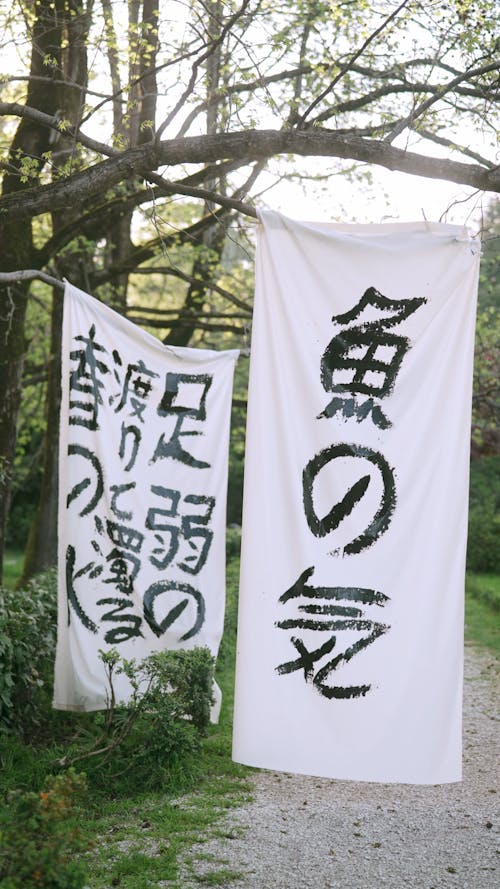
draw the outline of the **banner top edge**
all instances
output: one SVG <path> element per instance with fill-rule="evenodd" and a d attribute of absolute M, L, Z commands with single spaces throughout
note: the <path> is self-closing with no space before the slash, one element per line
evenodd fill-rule
<path fill-rule="evenodd" d="M 380 237 L 397 233 L 406 234 L 424 234 L 441 237 L 451 237 L 461 242 L 480 244 L 480 239 L 473 237 L 465 225 L 420 220 L 400 222 L 360 223 L 341 223 L 322 220 L 296 219 L 273 209 L 258 209 L 258 216 L 259 222 L 264 228 L 271 229 L 281 228 L 286 230 L 299 229 L 313 231 L 335 237 L 366 235 Z"/>
<path fill-rule="evenodd" d="M 64 298 L 71 296 L 84 302 L 96 312 L 109 317 L 113 316 L 114 323 L 124 329 L 133 329 L 152 347 L 164 353 L 169 354 L 181 360 L 229 359 L 237 361 L 240 356 L 240 349 L 219 350 L 191 347 L 167 345 L 144 329 L 91 295 L 72 284 L 64 278 Z"/>

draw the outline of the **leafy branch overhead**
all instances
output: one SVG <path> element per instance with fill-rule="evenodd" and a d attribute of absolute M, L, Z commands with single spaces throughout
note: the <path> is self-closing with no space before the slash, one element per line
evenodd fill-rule
<path fill-rule="evenodd" d="M 252 130 L 206 136 L 196 136 L 150 143 L 126 150 L 111 158 L 99 162 L 67 178 L 0 199 L 0 214 L 6 214 L 11 219 L 27 216 L 31 217 L 63 208 L 69 201 L 78 199 L 84 207 L 101 196 L 103 192 L 128 179 L 140 177 L 147 182 L 150 173 L 162 166 L 173 167 L 183 164 L 200 164 L 219 161 L 238 160 L 243 164 L 276 156 L 293 154 L 306 157 L 325 157 L 359 161 L 421 176 L 452 181 L 485 191 L 500 192 L 500 168 L 483 159 L 481 165 L 431 157 L 395 147 L 382 141 L 349 134 L 340 134 L 317 128 L 310 130 Z M 163 184 L 165 192 L 196 197 L 238 210 L 246 215 L 257 217 L 254 208 L 215 191 L 184 186 L 181 181 L 165 180 Z M 146 193 L 141 199 L 145 204 L 151 197 Z"/>
<path fill-rule="evenodd" d="M 186 195 L 183 167 L 234 161 L 238 166 L 287 155 L 355 160 L 421 176 L 449 180 L 487 191 L 500 191 L 500 171 L 487 142 L 495 140 L 494 112 L 499 92 L 498 38 L 488 17 L 494 10 L 486 3 L 455 2 L 448 5 L 385 2 L 379 12 L 364 3 L 282 3 L 270 5 L 258 0 L 245 0 L 239 7 L 231 3 L 192 4 L 192 10 L 170 3 L 142 3 L 142 20 L 134 21 L 130 7 L 128 33 L 119 28 L 119 15 L 127 15 L 127 3 L 71 4 L 59 0 L 60 11 L 80 17 L 102 77 L 110 69 L 110 91 L 93 89 L 87 78 L 79 83 L 65 72 L 60 50 L 46 53 L 44 65 L 36 80 L 38 89 L 79 98 L 78 116 L 59 106 L 50 114 L 46 102 L 1 101 L 0 115 L 43 130 L 53 144 L 63 135 L 68 139 L 73 163 L 54 182 L 41 156 L 30 156 L 31 174 L 23 178 L 28 188 L 1 195 L 0 210 L 4 220 L 52 212 L 77 199 L 86 208 L 117 184 L 136 180 L 135 192 L 150 174 L 162 169 L 166 193 Z M 193 187 L 190 195 L 255 216 L 252 206 L 235 199 L 210 175 L 210 188 Z M 3 73 L 3 95 L 18 94 L 28 76 Z M 6 174 L 19 175 L 23 165 L 10 155 L 4 161 Z M 217 59 L 217 77 L 206 92 L 207 69 Z M 50 17 L 49 3 L 37 3 L 40 16 Z M 15 44 L 20 29 L 8 20 L 11 40 Z M 216 126 L 207 131 L 206 120 L 219 112 Z M 431 153 L 433 146 L 448 146 L 448 152 Z M 469 140 L 472 134 L 482 150 L 475 151 Z M 151 200 L 146 187 L 139 202 Z M 128 58 L 128 78 L 122 74 Z M 479 124 L 483 131 L 479 139 L 475 132 Z M 146 102 L 151 117 L 143 115 Z"/>

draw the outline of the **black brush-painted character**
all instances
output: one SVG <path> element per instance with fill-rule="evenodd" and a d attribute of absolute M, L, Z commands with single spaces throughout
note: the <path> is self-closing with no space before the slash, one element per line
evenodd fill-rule
<path fill-rule="evenodd" d="M 103 403 L 102 392 L 104 384 L 101 378 L 110 373 L 109 365 L 102 359 L 108 353 L 104 346 L 98 343 L 95 338 L 95 325 L 91 325 L 87 336 L 79 335 L 75 337 L 75 341 L 83 343 L 83 347 L 70 351 L 70 359 L 77 362 L 77 367 L 70 371 L 69 386 L 69 424 L 82 426 L 91 430 L 99 429 L 98 420 L 99 408 Z"/>
<path fill-rule="evenodd" d="M 189 629 L 180 636 L 179 641 L 186 641 L 198 634 L 204 622 L 205 616 L 205 603 L 202 594 L 191 585 L 174 581 L 158 581 L 150 586 L 144 596 L 144 617 L 154 634 L 158 637 L 162 636 L 181 616 L 191 603 L 194 608 L 194 618 Z M 155 611 L 155 601 L 165 596 L 167 603 L 173 603 L 165 617 L 161 621 L 157 617 Z M 163 604 L 165 608 L 165 600 Z"/>
<path fill-rule="evenodd" d="M 141 551 L 145 535 L 135 529 L 107 520 L 105 527 L 99 516 L 94 517 L 96 529 L 99 535 L 105 536 L 114 544 L 112 549 L 106 554 L 105 559 L 110 575 L 103 577 L 103 583 L 111 585 L 116 589 L 129 596 L 133 593 L 135 581 L 141 568 Z M 114 513 L 120 518 L 132 518 L 131 514 L 116 509 L 116 503 Z M 102 556 L 102 550 L 98 540 L 91 540 L 92 546 Z M 126 486 L 111 486 L 115 489 Z"/>
<path fill-rule="evenodd" d="M 151 485 L 151 491 L 154 495 L 168 501 L 168 505 L 152 507 L 148 510 L 145 527 L 156 532 L 155 537 L 158 544 L 150 557 L 150 562 L 159 569 L 163 570 L 177 559 L 175 563 L 182 571 L 193 575 L 198 574 L 206 563 L 213 538 L 213 531 L 208 527 L 216 502 L 214 496 L 189 494 L 182 498 L 181 491 L 157 485 Z M 183 553 L 178 560 L 180 546 L 183 541 L 187 543 L 188 553 Z"/>
<path fill-rule="evenodd" d="M 186 437 L 203 435 L 203 430 L 183 428 L 189 419 L 202 423 L 206 420 L 206 399 L 213 380 L 212 376 L 207 374 L 185 374 L 169 372 L 166 374 L 165 391 L 157 410 L 159 415 L 165 417 L 176 416 L 175 426 L 168 440 L 163 433 L 156 446 L 152 461 L 160 459 L 170 458 L 194 468 L 208 468 L 210 464 L 197 458 L 183 447 L 183 441 Z"/>
<path fill-rule="evenodd" d="M 85 477 L 73 487 L 67 496 L 66 503 L 67 508 L 85 491 L 91 487 L 91 496 L 78 514 L 82 517 L 89 514 L 95 509 L 101 498 L 104 492 L 103 471 L 99 460 L 95 454 L 88 448 L 77 444 L 69 444 L 68 449 L 68 456 L 77 456 L 82 458 L 87 461 L 93 472 L 94 478 L 92 479 L 90 475 Z"/>
<path fill-rule="evenodd" d="M 124 468 L 127 473 L 134 467 L 137 457 L 142 438 L 140 427 L 131 424 L 127 426 L 122 422 L 121 433 L 121 437 L 119 449 L 119 456 L 121 460 L 125 460 L 128 448 L 128 441 L 131 437 L 131 443 L 130 454 Z"/>
<path fill-rule="evenodd" d="M 114 607 L 102 614 L 101 621 L 106 622 L 112 622 L 119 625 L 111 628 L 105 632 L 104 639 L 108 644 L 119 644 L 133 638 L 142 637 L 143 635 L 141 628 L 142 624 L 142 617 L 131 612 L 125 612 L 125 609 L 130 608 L 131 604 L 130 600 L 126 598 L 115 597 L 101 598 L 97 601 L 97 605 L 110 605 Z"/>
<path fill-rule="evenodd" d="M 391 423 L 374 399 L 382 399 L 391 393 L 404 357 L 411 345 L 407 337 L 389 330 L 404 321 L 426 302 L 425 298 L 413 298 L 405 300 L 390 300 L 373 287 L 369 287 L 351 311 L 333 317 L 332 321 L 342 328 L 332 339 L 325 350 L 321 362 L 321 381 L 326 392 L 337 393 L 318 417 L 330 418 L 339 413 L 345 420 L 354 416 L 359 423 L 370 415 L 375 425 L 383 429 L 390 427 Z M 369 397 L 360 403 L 356 398 L 364 394 Z M 365 312 L 370 320 L 360 321 Z"/>
<path fill-rule="evenodd" d="M 66 585 L 66 589 L 68 604 L 68 610 L 67 621 L 69 626 L 71 619 L 71 609 L 73 609 L 76 615 L 84 627 L 95 635 L 98 631 L 98 627 L 86 612 L 81 603 L 76 591 L 75 581 L 86 576 L 92 579 L 102 573 L 102 566 L 98 566 L 92 561 L 84 565 L 82 568 L 76 569 L 76 551 L 74 546 L 68 545 L 66 551 L 65 565 Z"/>
<path fill-rule="evenodd" d="M 128 415 L 133 418 L 136 417 L 140 423 L 144 424 L 144 412 L 147 405 L 147 401 L 152 389 L 152 380 L 160 375 L 147 368 L 143 360 L 141 359 L 135 364 L 129 364 L 127 367 L 119 396 L 111 396 L 110 403 L 112 404 L 117 401 L 114 411 L 118 413 L 125 409 L 129 411 Z"/>
<path fill-rule="evenodd" d="M 119 591 L 129 596 L 133 593 L 135 581 L 141 568 L 141 560 L 138 556 L 131 552 L 119 547 L 114 547 L 106 556 L 106 562 L 110 573 L 108 577 L 103 578 L 103 583 L 109 584 Z"/>
<path fill-rule="evenodd" d="M 369 683 L 358 685 L 345 685 L 331 684 L 331 677 L 339 666 L 348 662 L 389 630 L 389 625 L 367 618 L 362 606 L 376 605 L 382 608 L 389 599 L 385 594 L 368 588 L 311 586 L 307 583 L 315 569 L 311 567 L 303 572 L 293 586 L 279 598 L 282 605 L 290 600 L 305 599 L 305 604 L 297 605 L 300 616 L 276 622 L 275 626 L 284 630 L 302 630 L 329 634 L 325 642 L 316 647 L 306 644 L 303 637 L 291 636 L 290 640 L 299 657 L 279 665 L 276 670 L 280 676 L 303 670 L 305 682 L 310 682 L 322 696 L 331 699 L 348 699 L 364 697 L 371 687 Z M 364 634 L 353 643 L 319 667 L 319 663 L 337 647 L 337 634 L 343 631 L 358 631 Z"/>
<path fill-rule="evenodd" d="M 323 517 L 318 516 L 314 504 L 313 487 L 316 478 L 323 468 L 334 461 L 349 457 L 361 461 L 360 473 L 373 466 L 380 474 L 382 482 L 382 493 L 380 505 L 367 527 L 343 548 L 345 554 L 356 554 L 373 545 L 380 536 L 388 529 L 396 504 L 396 493 L 394 472 L 383 455 L 373 449 L 355 444 L 342 443 L 326 447 L 310 460 L 303 471 L 303 505 L 309 528 L 316 537 L 323 537 L 338 527 L 365 495 L 370 483 L 371 474 L 363 474 L 357 482 L 350 487 L 341 501 L 333 505 L 329 512 Z"/>

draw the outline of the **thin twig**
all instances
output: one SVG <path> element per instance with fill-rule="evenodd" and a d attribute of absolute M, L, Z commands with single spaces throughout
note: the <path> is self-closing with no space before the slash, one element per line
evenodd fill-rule
<path fill-rule="evenodd" d="M 340 70 L 336 76 L 331 82 L 313 101 L 305 111 L 298 119 L 297 126 L 300 127 L 304 125 L 306 119 L 318 104 L 330 93 L 356 60 L 361 56 L 370 44 L 404 8 L 409 2 L 409 0 L 404 0 L 365 41 L 362 45 L 347 62 L 340 66 Z"/>

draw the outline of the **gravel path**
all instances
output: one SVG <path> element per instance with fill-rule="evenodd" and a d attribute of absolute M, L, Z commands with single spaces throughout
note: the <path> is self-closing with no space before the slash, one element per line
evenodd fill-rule
<path fill-rule="evenodd" d="M 373 889 L 458 887 L 462 889 L 500 889 L 500 840 L 498 834 L 500 798 L 498 783 L 499 721 L 497 708 L 498 666 L 490 655 L 468 648 L 466 654 L 464 725 L 464 782 L 433 787 L 352 783 L 270 772 L 256 772 L 251 776 L 255 786 L 253 802 L 229 813 L 224 829 L 224 838 L 212 839 L 191 849 L 191 863 L 182 882 L 186 888 L 217 882 L 217 872 L 233 871 L 235 876 L 222 883 L 226 889 Z"/>

